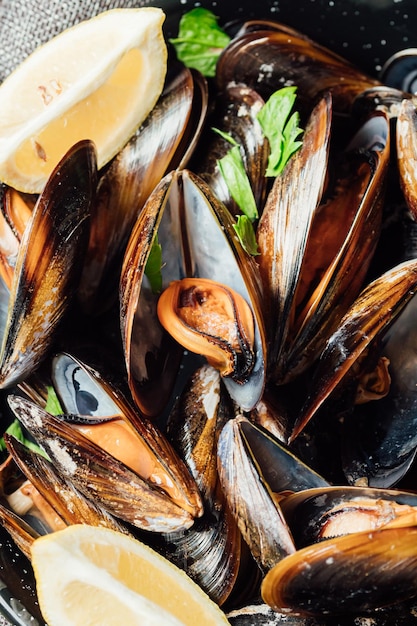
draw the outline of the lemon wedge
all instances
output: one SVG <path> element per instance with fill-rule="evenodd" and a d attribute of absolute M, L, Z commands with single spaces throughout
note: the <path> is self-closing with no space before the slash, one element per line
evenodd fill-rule
<path fill-rule="evenodd" d="M 112 9 L 82 22 L 66 30 L 35 50 L 0 86 L 0 180 L 21 191 L 32 193 L 41 192 L 51 171 L 71 146 L 81 139 L 90 139 L 96 144 L 99 168 L 108 162 L 124 145 L 153 108 L 163 88 L 167 67 L 167 49 L 162 29 L 166 14 L 159 8 L 146 7 L 135 9 Z"/>
<path fill-rule="evenodd" d="M 49 626 L 167 626 L 194 625 L 205 626 L 219 626 L 229 623 L 221 609 L 181 570 L 147 546 L 133 538 L 113 530 L 85 525 L 75 525 L 36 539 L 32 545 L 32 560 L 39 603 L 43 616 Z"/>

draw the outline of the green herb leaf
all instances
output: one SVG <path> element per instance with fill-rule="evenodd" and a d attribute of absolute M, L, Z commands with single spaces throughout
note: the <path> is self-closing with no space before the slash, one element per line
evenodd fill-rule
<path fill-rule="evenodd" d="M 162 247 L 158 241 L 158 236 L 156 235 L 153 241 L 148 259 L 145 268 L 145 273 L 150 283 L 152 291 L 155 295 L 162 291 Z"/>
<path fill-rule="evenodd" d="M 239 146 L 233 137 L 217 129 L 212 129 L 232 144 L 232 148 L 227 152 L 225 156 L 218 160 L 218 166 L 232 197 L 235 201 L 240 209 L 251 221 L 255 221 L 259 217 L 257 208 L 251 185 L 247 175 L 243 160 Z"/>
<path fill-rule="evenodd" d="M 290 157 L 297 151 L 303 142 L 296 140 L 303 131 L 299 126 L 299 114 L 296 112 L 289 117 L 296 99 L 296 87 L 285 87 L 273 93 L 258 113 L 257 118 L 262 128 L 264 134 L 267 138 L 270 144 L 270 152 L 266 176 L 274 177 L 280 174 L 283 170 Z"/>
<path fill-rule="evenodd" d="M 54 388 L 51 386 L 47 386 L 47 399 L 45 407 L 45 410 L 52 415 L 56 416 L 62 414 L 63 412 L 62 408 L 60 404 L 59 400 Z"/>
<path fill-rule="evenodd" d="M 298 112 L 294 112 L 290 118 L 284 129 L 283 134 L 284 139 L 283 146 L 283 150 L 281 159 L 282 167 L 281 171 L 290 158 L 302 145 L 302 141 L 295 141 L 303 131 L 299 126 L 300 117 Z"/>
<path fill-rule="evenodd" d="M 14 437 L 22 443 L 29 449 L 38 454 L 48 459 L 49 459 L 48 455 L 44 451 L 39 445 L 35 443 L 30 439 L 26 437 L 22 429 L 20 422 L 16 418 L 4 432 Z M 0 440 L 0 450 L 6 450 L 6 445 L 3 436 Z"/>
<path fill-rule="evenodd" d="M 180 21 L 178 37 L 169 40 L 174 45 L 178 59 L 188 67 L 197 69 L 204 75 L 208 77 L 215 76 L 216 67 L 217 61 L 223 49 L 229 43 L 230 38 L 218 25 L 218 18 L 209 10 L 202 8 L 196 8 L 183 15 Z"/>
<path fill-rule="evenodd" d="M 239 215 L 237 221 L 233 226 L 241 244 L 247 253 L 253 256 L 260 254 L 258 248 L 254 229 L 252 223 L 248 217 L 244 215 Z"/>

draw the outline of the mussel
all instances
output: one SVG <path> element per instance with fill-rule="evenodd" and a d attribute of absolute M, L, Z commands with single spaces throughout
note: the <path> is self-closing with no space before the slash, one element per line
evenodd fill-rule
<path fill-rule="evenodd" d="M 51 415 L 40 405 L 24 397 L 10 395 L 8 401 L 14 413 L 46 451 L 56 468 L 87 497 L 96 501 L 107 511 L 138 527 L 162 532 L 190 526 L 194 517 L 202 514 L 202 507 L 199 492 L 187 469 L 155 425 L 145 422 L 113 387 L 100 379 L 99 375 L 82 363 L 67 354 L 60 354 L 53 361 L 54 383 L 66 411 L 77 410 L 65 419 Z M 84 409 L 82 415 L 76 415 L 80 408 Z M 90 408 L 85 400 L 90 397 Z"/>
<path fill-rule="evenodd" d="M 250 375 L 246 380 L 235 380 L 237 373 L 224 378 L 225 384 L 232 398 L 245 409 L 251 409 L 261 397 L 265 383 L 266 346 L 264 321 L 261 311 L 261 293 L 260 280 L 255 261 L 242 247 L 233 228 L 233 218 L 200 177 L 187 170 L 168 174 L 150 196 L 132 232 L 125 257 L 120 287 L 123 342 L 130 389 L 140 409 L 147 415 L 159 415 L 166 405 L 176 378 L 182 349 L 161 326 L 156 315 L 160 294 L 174 281 L 192 276 L 198 292 L 204 293 L 204 287 L 199 288 L 199 279 L 210 279 L 220 284 L 216 288 L 230 303 L 228 316 L 232 312 L 231 323 L 235 313 L 241 318 L 240 307 L 236 308 L 228 295 L 228 289 L 238 293 L 237 299 L 243 298 L 251 310 L 251 315 L 244 313 L 244 319 L 253 319 L 253 339 L 244 345 L 252 344 L 249 351 L 245 346 L 238 351 L 248 355 Z M 161 284 L 157 290 L 153 289 L 146 274 L 146 264 L 155 243 L 162 248 Z M 159 308 L 166 309 L 169 326 L 176 313 L 177 301 L 168 297 Z M 222 329 L 215 328 L 211 335 L 219 335 L 218 346 L 228 343 L 222 339 Z M 202 334 L 201 354 L 205 353 L 206 340 Z M 232 355 L 238 370 L 242 358 Z M 249 369 L 245 362 L 243 369 Z"/>

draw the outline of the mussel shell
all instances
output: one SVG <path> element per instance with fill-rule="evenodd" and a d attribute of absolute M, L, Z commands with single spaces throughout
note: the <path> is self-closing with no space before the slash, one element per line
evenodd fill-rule
<path fill-rule="evenodd" d="M 328 256 L 328 262 L 319 281 L 315 276 L 315 290 L 292 331 L 293 335 L 285 357 L 287 376 L 293 378 L 315 360 L 324 347 L 326 340 L 336 329 L 342 317 L 362 289 L 379 239 L 382 223 L 385 192 L 390 153 L 390 128 L 388 118 L 381 112 L 376 112 L 364 122 L 349 143 L 344 152 L 348 174 L 341 174 L 342 180 L 337 182 L 342 191 L 340 196 L 336 195 L 317 209 L 317 219 L 321 208 L 325 218 L 327 210 L 332 210 L 328 219 L 322 222 L 328 227 L 316 233 L 314 220 L 311 229 L 309 242 L 301 271 L 301 279 L 315 267 L 316 257 L 321 258 L 320 248 L 334 252 L 334 256 Z M 337 228 L 337 237 L 332 237 L 333 228 Z"/>
<path fill-rule="evenodd" d="M 256 116 L 265 102 L 256 91 L 244 85 L 229 84 L 216 100 L 215 110 L 208 120 L 211 128 L 206 128 L 206 134 L 202 138 L 206 146 L 204 153 L 199 160 L 192 161 L 191 169 L 201 176 L 209 185 L 213 192 L 227 207 L 234 216 L 242 212 L 234 200 L 218 166 L 218 161 L 231 149 L 231 143 L 213 131 L 212 127 L 228 134 L 239 144 L 246 172 L 252 188 L 259 215 L 262 211 L 267 189 L 267 179 L 265 175 L 269 151 L 269 144 L 262 132 Z"/>
<path fill-rule="evenodd" d="M 350 416 L 345 420 L 342 430 L 342 457 L 345 476 L 350 484 L 366 481 L 370 486 L 388 488 L 397 484 L 407 473 L 415 458 L 417 449 L 417 440 L 415 422 L 417 406 L 416 385 L 417 376 L 416 363 L 416 344 L 415 319 L 417 303 L 415 295 L 385 334 L 377 353 L 389 359 L 390 387 L 386 396 L 374 402 L 370 402 L 355 407 Z M 415 228 L 415 224 L 409 224 L 409 233 Z"/>
<path fill-rule="evenodd" d="M 20 243 L 22 235 L 32 212 L 34 206 L 28 206 L 20 193 L 10 187 L 3 186 L 0 192 L 1 199 L 0 216 L 0 274 L 9 290 L 11 285 Z"/>
<path fill-rule="evenodd" d="M 325 489 L 328 485 L 327 481 L 304 463 L 283 443 L 277 440 L 274 435 L 261 426 L 257 425 L 247 418 L 237 417 L 236 423 L 242 442 L 257 468 L 260 476 L 264 480 L 275 495 L 281 498 L 290 494 L 308 489 L 319 488 Z"/>
<path fill-rule="evenodd" d="M 417 508 L 417 495 L 411 492 L 394 490 L 347 486 L 331 486 L 322 488 L 308 489 L 289 496 L 281 501 L 281 508 L 293 535 L 297 548 L 302 548 L 319 541 L 321 534 L 321 527 L 330 511 L 335 507 L 340 507 L 343 515 L 343 505 L 353 501 L 360 503 L 361 500 L 374 501 L 376 505 L 381 501 L 385 501 Z M 355 526 L 349 532 L 356 532 Z"/>
<path fill-rule="evenodd" d="M 231 41 L 221 55 L 217 65 L 216 80 L 221 91 L 231 81 L 244 83 L 258 91 L 266 99 L 277 89 L 285 84 L 297 85 L 305 110 L 311 111 L 311 103 L 330 90 L 334 100 L 335 111 L 348 113 L 355 96 L 364 90 L 380 83 L 366 75 L 341 57 L 294 31 L 290 35 L 285 27 L 280 33 L 279 27 L 274 29 L 256 30 L 245 32 Z"/>
<path fill-rule="evenodd" d="M 206 364 L 197 368 L 188 380 L 168 418 L 167 425 L 167 436 L 188 466 L 196 481 L 202 495 L 207 500 L 214 500 L 216 492 L 217 478 L 217 443 L 220 432 L 225 423 L 234 415 L 232 404 L 222 384 L 220 374 L 211 366 Z"/>
<path fill-rule="evenodd" d="M 356 533 L 327 540 L 299 550 L 281 561 L 266 575 L 262 584 L 262 595 L 265 601 L 276 610 L 290 610 L 296 613 L 319 616 L 332 615 L 360 615 L 373 613 L 378 609 L 403 602 L 417 595 L 416 579 L 417 569 L 416 541 L 417 537 L 417 527 Z"/>
<path fill-rule="evenodd" d="M 17 396 L 9 396 L 9 404 L 14 412 L 46 452 L 58 470 L 70 479 L 87 498 L 95 499 L 97 503 L 116 517 L 145 530 L 157 532 L 169 532 L 190 527 L 194 521 L 192 515 L 174 503 L 165 492 L 148 482 L 63 421 L 49 414 L 33 403 Z"/>
<path fill-rule="evenodd" d="M 36 593 L 36 584 L 30 561 L 17 547 L 6 530 L 0 525 L 0 598 L 2 614 L 13 623 L 19 623 L 15 620 L 19 619 L 21 623 L 44 624 L 44 619 L 41 614 Z"/>
<path fill-rule="evenodd" d="M 16 545 L 25 556 L 30 559 L 32 545 L 34 540 L 40 536 L 40 533 L 35 530 L 28 522 L 24 520 L 0 502 L 0 523 L 5 528 Z"/>
<path fill-rule="evenodd" d="M 415 104 L 411 100 L 403 99 L 399 108 L 396 125 L 397 151 L 397 160 L 400 183 L 407 205 L 415 220 L 417 220 L 417 196 L 415 179 L 416 175 L 417 141 L 417 114 Z"/>
<path fill-rule="evenodd" d="M 60 353 L 52 360 L 52 377 L 57 393 L 63 404 L 65 410 L 71 414 L 71 420 L 64 414 L 63 419 L 67 421 L 90 423 L 108 421 L 117 418 L 124 421 L 132 431 L 130 440 L 139 462 L 143 459 L 143 464 L 144 478 L 163 490 L 173 493 L 186 510 L 198 516 L 202 511 L 200 492 L 182 460 L 159 428 L 140 415 L 127 400 L 120 390 L 102 377 L 100 373 L 78 359 L 66 353 Z M 79 408 L 88 408 L 83 414 L 79 415 Z"/>
<path fill-rule="evenodd" d="M 104 509 L 100 508 L 93 500 L 87 498 L 76 488 L 74 484 L 61 473 L 56 471 L 54 465 L 43 456 L 32 451 L 22 444 L 15 438 L 5 435 L 8 450 L 12 455 L 22 472 L 66 525 L 81 523 L 97 526 L 104 526 L 123 533 L 127 533 L 127 529 Z"/>
<path fill-rule="evenodd" d="M 248 422 L 242 415 L 228 421 L 223 428 L 219 438 L 218 449 L 218 469 L 221 486 L 239 528 L 255 559 L 262 571 L 268 571 L 277 562 L 285 556 L 292 553 L 295 549 L 291 534 L 280 509 L 274 498 L 272 489 L 259 472 L 257 461 L 253 456 L 242 432 L 242 427 Z M 272 474 L 275 468 L 270 467 Z M 258 515 L 261 510 L 263 515 Z"/>
<path fill-rule="evenodd" d="M 168 419 L 168 435 L 188 466 L 198 485 L 203 498 L 204 514 L 189 530 L 183 533 L 172 534 L 167 538 L 167 557 L 176 562 L 220 605 L 233 603 L 233 599 L 249 592 L 254 585 L 259 585 L 259 571 L 253 561 L 219 486 L 217 471 L 217 440 L 222 427 L 234 412 L 230 399 L 224 389 L 218 371 L 208 365 L 203 365 L 192 374 Z"/>
<path fill-rule="evenodd" d="M 182 355 L 182 349 L 159 324 L 156 311 L 159 294 L 154 292 L 145 275 L 146 264 L 155 236 L 162 245 L 164 264 L 163 287 L 185 272 L 182 270 L 181 233 L 174 200 L 170 201 L 172 187 L 176 186 L 175 172 L 169 172 L 153 191 L 133 228 L 125 253 L 119 287 L 121 328 L 128 382 L 134 400 L 145 416 L 154 417 L 160 414 L 166 406 L 174 385 Z M 177 194 L 172 193 L 172 199 Z"/>
<path fill-rule="evenodd" d="M 23 379 L 39 365 L 49 349 L 57 328 L 67 310 L 78 286 L 88 239 L 90 210 L 95 193 L 97 169 L 95 148 L 91 141 L 86 140 L 78 143 L 66 154 L 52 173 L 36 205 L 21 242 L 12 285 L 0 361 L 0 387 L 8 387 Z"/>
<path fill-rule="evenodd" d="M 366 89 L 361 93 L 357 95 L 352 105 L 352 118 L 360 120 L 365 119 L 376 111 L 381 111 L 385 113 L 389 119 L 395 120 L 398 116 L 401 103 L 404 99 L 415 100 L 412 95 L 398 89 L 384 85 L 379 85 Z"/>
<path fill-rule="evenodd" d="M 320 200 L 325 181 L 330 139 L 330 129 L 332 113 L 330 95 L 321 99 L 312 112 L 304 133 L 302 147 L 291 159 L 281 175 L 276 178 L 267 199 L 257 230 L 257 238 L 260 254 L 258 258 L 264 291 L 264 306 L 268 326 L 270 347 L 269 352 L 269 377 L 278 380 L 281 376 L 282 365 L 280 357 L 283 352 L 289 329 L 291 310 L 293 306 L 304 254 L 315 210 Z"/>
<path fill-rule="evenodd" d="M 228 612 L 226 616 L 232 626 L 279 626 L 284 624 L 287 626 L 324 626 L 322 622 L 317 621 L 311 617 L 304 617 L 288 614 L 288 612 L 278 612 L 260 600 L 254 600 L 253 602 L 232 610 Z"/>
<path fill-rule="evenodd" d="M 338 328 L 328 340 L 319 360 L 311 381 L 310 391 L 296 420 L 290 440 L 291 441 L 297 436 L 324 402 L 341 382 L 378 334 L 384 332 L 404 308 L 417 289 L 417 260 L 413 259 L 399 264 L 377 278 L 364 288 L 342 319 Z"/>
<path fill-rule="evenodd" d="M 182 349 L 161 326 L 155 314 L 159 293 L 154 293 L 145 275 L 145 268 L 152 244 L 157 236 L 162 249 L 162 290 L 175 280 L 190 276 L 212 279 L 234 289 L 248 302 L 252 309 L 255 323 L 255 338 L 254 349 L 256 361 L 248 384 L 241 385 L 230 378 L 224 379 L 230 395 L 245 409 L 251 409 L 261 397 L 265 382 L 265 364 L 266 344 L 264 323 L 261 311 L 261 287 L 256 261 L 244 251 L 233 229 L 234 220 L 223 204 L 215 197 L 206 183 L 198 176 L 187 170 L 169 173 L 154 190 L 136 223 L 126 251 L 120 285 L 122 336 L 130 389 L 137 405 L 147 416 L 157 416 L 166 406 L 176 379 Z"/>

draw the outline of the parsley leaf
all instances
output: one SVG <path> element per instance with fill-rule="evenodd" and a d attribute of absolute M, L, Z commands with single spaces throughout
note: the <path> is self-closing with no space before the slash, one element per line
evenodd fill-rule
<path fill-rule="evenodd" d="M 303 141 L 297 141 L 297 137 L 304 131 L 299 126 L 299 113 L 295 112 L 289 117 L 296 98 L 296 87 L 285 87 L 273 93 L 258 113 L 257 118 L 262 128 L 264 134 L 267 138 L 270 144 L 270 152 L 266 176 L 274 177 L 279 175 L 283 170 L 290 157 L 301 147 Z"/>
<path fill-rule="evenodd" d="M 232 148 L 227 152 L 225 156 L 218 160 L 218 166 L 232 197 L 235 201 L 240 209 L 251 221 L 255 221 L 259 217 L 255 199 L 253 193 L 245 168 L 239 145 L 232 136 L 217 129 L 212 129 L 232 144 Z"/>
<path fill-rule="evenodd" d="M 22 443 L 29 449 L 38 454 L 48 459 L 49 458 L 42 448 L 32 440 L 27 438 L 24 433 L 22 429 L 21 425 L 17 418 L 16 418 L 5 431 L 8 435 L 9 434 Z M 6 445 L 3 436 L 0 439 L 0 450 L 7 450 Z"/>
<path fill-rule="evenodd" d="M 220 171 L 232 197 L 244 215 L 238 216 L 237 222 L 233 226 L 241 244 L 247 253 L 254 255 L 259 255 L 253 223 L 259 216 L 253 192 L 244 164 L 239 145 L 232 136 L 218 129 L 214 128 L 212 129 L 227 141 L 232 144 L 232 148 L 226 153 L 226 155 L 217 161 Z"/>
<path fill-rule="evenodd" d="M 150 253 L 145 266 L 145 273 L 150 283 L 152 291 L 155 294 L 161 293 L 162 287 L 162 247 L 158 241 L 158 235 L 156 234 L 151 247 Z"/>
<path fill-rule="evenodd" d="M 45 411 L 55 416 L 63 413 L 62 408 L 54 388 L 48 384 L 47 389 L 47 399 L 45 407 Z"/>
<path fill-rule="evenodd" d="M 257 243 L 255 233 L 252 222 L 250 220 L 246 215 L 239 215 L 237 221 L 233 226 L 233 227 L 237 235 L 242 246 L 249 255 L 255 256 L 260 254 Z"/>
<path fill-rule="evenodd" d="M 176 51 L 178 59 L 188 67 L 198 69 L 204 76 L 211 77 L 215 76 L 216 67 L 217 61 L 223 49 L 229 43 L 230 38 L 218 25 L 218 18 L 209 10 L 202 8 L 196 8 L 183 15 L 180 21 L 178 37 L 170 40 Z"/>

